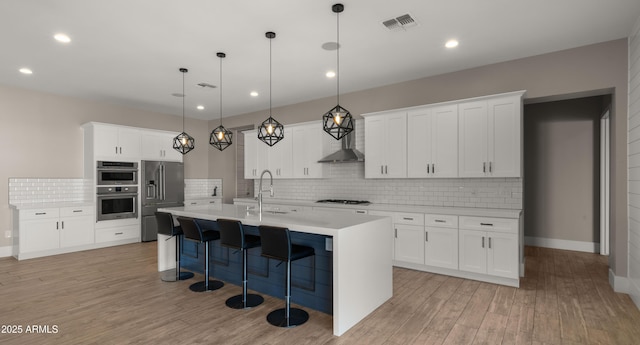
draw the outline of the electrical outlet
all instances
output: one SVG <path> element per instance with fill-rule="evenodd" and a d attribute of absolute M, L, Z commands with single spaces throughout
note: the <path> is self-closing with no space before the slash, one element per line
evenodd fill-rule
<path fill-rule="evenodd" d="M 11 238 L 12 233 L 10 232 L 12 231 L 8 230 L 6 231 L 5 232 L 5 238 Z"/>

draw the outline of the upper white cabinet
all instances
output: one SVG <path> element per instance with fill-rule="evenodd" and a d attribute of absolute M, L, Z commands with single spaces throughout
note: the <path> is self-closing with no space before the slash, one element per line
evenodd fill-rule
<path fill-rule="evenodd" d="M 411 178 L 458 177 L 458 106 L 454 104 L 440 106 L 424 107 L 409 111 L 407 122 L 407 176 Z"/>
<path fill-rule="evenodd" d="M 407 177 L 407 115 L 406 111 L 396 111 L 367 115 L 362 115 L 365 119 L 365 178 L 402 178 Z"/>
<path fill-rule="evenodd" d="M 329 170 L 329 165 L 325 163 L 318 163 L 318 161 L 330 153 L 331 142 L 330 141 L 332 137 L 322 130 L 321 122 L 292 127 L 291 134 L 292 138 L 293 166 L 293 178 L 322 178 L 328 176 Z"/>
<path fill-rule="evenodd" d="M 459 177 L 521 177 L 521 138 L 522 98 L 523 92 L 519 92 L 486 99 L 460 103 L 458 107 L 459 121 Z"/>
<path fill-rule="evenodd" d="M 285 126 L 283 139 L 272 147 L 268 146 L 257 138 L 257 131 L 253 130 L 244 132 L 245 137 L 244 160 L 244 178 L 249 179 L 259 179 L 263 170 L 269 169 L 275 178 L 322 178 L 328 176 L 329 168 L 327 164 L 316 162 L 330 153 L 330 141 L 331 137 L 323 132 L 320 122 L 314 122 L 297 125 L 291 125 Z"/>
<path fill-rule="evenodd" d="M 183 155 L 173 148 L 173 140 L 179 133 L 148 131 L 141 131 L 141 136 L 142 160 L 174 161 L 183 162 Z"/>
<path fill-rule="evenodd" d="M 112 157 L 115 159 L 121 159 L 140 160 L 140 134 L 139 130 L 126 127 L 105 125 L 97 125 L 93 127 L 94 133 L 94 152 L 97 157 Z"/>

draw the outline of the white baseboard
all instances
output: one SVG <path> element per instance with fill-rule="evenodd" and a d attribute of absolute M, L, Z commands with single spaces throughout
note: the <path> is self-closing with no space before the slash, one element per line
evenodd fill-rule
<path fill-rule="evenodd" d="M 609 268 L 609 282 L 615 292 L 621 293 L 625 293 L 629 294 L 630 292 L 630 282 L 627 277 L 623 277 L 617 276 L 613 273 L 612 269 Z"/>
<path fill-rule="evenodd" d="M 578 241 L 555 239 L 550 238 L 534 237 L 525 236 L 525 244 L 531 246 L 535 246 L 547 248 L 567 250 L 594 253 L 599 253 L 599 249 L 600 245 L 599 243 Z"/>
<path fill-rule="evenodd" d="M 0 258 L 4 257 L 8 257 L 12 256 L 12 246 L 2 246 L 4 247 L 0 247 Z"/>
<path fill-rule="evenodd" d="M 631 298 L 634 302 L 636 306 L 640 309 L 640 286 L 638 286 L 632 282 L 629 282 L 628 287 L 629 292 L 627 292 Z"/>

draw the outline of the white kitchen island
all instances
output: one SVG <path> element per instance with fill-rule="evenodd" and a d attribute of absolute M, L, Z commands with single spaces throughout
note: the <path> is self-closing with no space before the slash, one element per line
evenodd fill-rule
<path fill-rule="evenodd" d="M 158 209 L 175 215 L 214 221 L 219 218 L 234 219 L 251 226 L 266 225 L 285 227 L 293 231 L 332 237 L 333 267 L 333 334 L 340 336 L 386 301 L 392 297 L 392 249 L 391 218 L 356 214 L 334 213 L 313 211 L 293 213 L 277 213 L 263 212 L 261 221 L 256 211 L 243 206 L 224 204 L 166 208 Z M 158 252 L 171 256 L 170 242 L 158 239 Z M 173 260 L 172 256 L 168 258 L 159 258 L 159 262 Z"/>

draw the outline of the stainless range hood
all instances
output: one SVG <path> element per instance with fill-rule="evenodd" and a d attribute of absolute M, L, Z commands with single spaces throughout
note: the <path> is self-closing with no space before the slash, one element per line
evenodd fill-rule
<path fill-rule="evenodd" d="M 338 151 L 331 154 L 318 161 L 320 163 L 341 163 L 360 162 L 364 162 L 364 154 L 355 149 L 355 143 L 353 142 L 355 138 L 355 127 L 352 132 L 345 136 L 341 139 L 342 143 L 342 148 Z"/>

